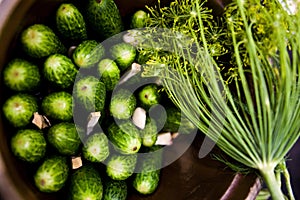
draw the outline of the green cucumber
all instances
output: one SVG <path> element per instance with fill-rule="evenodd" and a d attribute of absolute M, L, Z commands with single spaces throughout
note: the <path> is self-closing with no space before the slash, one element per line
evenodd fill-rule
<path fill-rule="evenodd" d="M 78 169 L 72 174 L 71 175 L 70 179 L 69 192 L 69 198 L 72 200 L 101 200 L 103 195 L 103 185 L 101 177 L 97 170 L 91 165 L 84 165 Z"/>
<path fill-rule="evenodd" d="M 147 117 L 146 120 L 146 124 L 144 128 L 145 129 L 140 130 L 141 133 L 140 134 L 142 138 L 142 142 L 143 146 L 150 147 L 154 145 L 157 140 L 158 133 L 157 126 L 155 120 L 151 120 L 151 118 Z"/>
<path fill-rule="evenodd" d="M 60 123 L 52 125 L 48 131 L 47 136 L 48 141 L 60 154 L 65 155 L 74 155 L 78 152 L 81 142 L 81 140 L 77 131 L 77 129 L 74 123 L 66 122 L 62 122 Z"/>
<path fill-rule="evenodd" d="M 178 132 L 182 134 L 188 134 L 196 130 L 196 126 L 186 117 L 185 117 L 177 107 L 173 107 L 171 106 L 166 108 L 166 112 L 167 116 L 166 121 L 163 128 L 163 131 L 174 132 Z"/>
<path fill-rule="evenodd" d="M 162 153 L 159 146 L 153 146 L 149 148 L 145 151 L 149 153 L 144 155 L 146 156 L 141 157 L 140 156 L 141 160 L 138 160 L 138 169 L 140 172 L 135 174 L 132 184 L 135 189 L 140 193 L 146 195 L 152 194 L 157 188 L 159 184 L 160 178 L 160 173 L 162 161 Z"/>
<path fill-rule="evenodd" d="M 73 117 L 73 98 L 71 94 L 67 92 L 63 91 L 58 91 L 60 92 L 55 92 L 51 93 L 44 97 L 42 101 L 41 107 L 44 114 L 44 115 L 50 119 L 52 119 L 60 121 L 71 121 Z"/>
<path fill-rule="evenodd" d="M 62 54 L 66 52 L 66 48 L 65 47 L 62 43 L 59 38 L 54 32 L 51 28 L 43 24 L 34 24 L 25 29 L 21 34 L 21 44 L 23 49 L 26 54 L 34 58 L 43 58 L 55 53 L 62 53 Z"/>
<path fill-rule="evenodd" d="M 38 168 L 35 174 L 34 175 L 34 181 L 36 186 L 40 191 L 48 193 L 56 192 L 62 189 L 62 188 L 65 184 L 68 178 L 69 172 L 69 168 L 66 157 L 54 155 L 56 156 L 47 157 L 43 162 Z"/>
<path fill-rule="evenodd" d="M 118 8 L 114 1 L 115 0 L 88 0 L 86 7 L 85 13 L 86 17 L 86 21 L 87 23 L 97 35 L 101 35 L 102 39 L 106 39 L 119 33 L 123 31 L 124 27 L 120 13 Z"/>
<path fill-rule="evenodd" d="M 115 180 L 110 179 L 106 181 L 105 180 L 104 187 L 104 191 L 102 200 L 126 200 L 127 198 L 127 189 L 128 189 L 126 181 L 120 180 L 121 181 Z"/>
<path fill-rule="evenodd" d="M 106 89 L 104 83 L 100 81 L 100 80 L 93 76 L 85 76 L 81 78 L 80 78 L 75 82 L 73 90 L 73 94 L 75 101 L 75 103 L 81 105 L 86 111 L 90 112 L 97 111 L 95 112 L 102 111 L 103 111 L 105 105 L 106 93 Z"/>
<path fill-rule="evenodd" d="M 130 24 L 130 28 L 134 29 L 137 28 L 142 28 L 146 27 L 147 19 L 149 18 L 148 14 L 144 11 L 143 10 L 139 10 L 135 12 L 132 16 Z"/>
<path fill-rule="evenodd" d="M 134 154 L 138 152 L 142 144 L 141 138 L 139 132 L 139 131 L 130 121 L 126 121 L 126 122 L 119 124 L 118 124 L 114 122 L 108 127 L 108 137 L 109 139 L 117 150 L 124 154 Z"/>
<path fill-rule="evenodd" d="M 96 42 L 98 41 L 92 40 L 86 40 L 82 42 L 75 48 L 75 49 L 72 55 L 73 60 L 76 65 L 81 68 L 90 68 L 92 67 L 99 62 L 104 55 L 105 54 L 105 50 L 101 43 Z"/>
<path fill-rule="evenodd" d="M 84 158 L 92 162 L 102 162 L 108 157 L 110 152 L 109 147 L 107 136 L 103 133 L 94 133 L 94 134 L 89 136 L 87 140 L 86 140 L 82 149 L 82 153 Z"/>
<path fill-rule="evenodd" d="M 33 163 L 37 162 L 43 158 L 46 152 L 46 148 L 47 144 L 42 132 L 38 130 L 30 129 L 20 129 L 22 130 L 18 130 L 16 134 L 12 137 L 11 142 L 11 148 L 14 155 L 20 159 L 27 162 Z"/>
<path fill-rule="evenodd" d="M 120 70 L 117 65 L 113 60 L 106 58 L 107 59 L 103 59 L 98 63 L 98 67 L 97 69 L 100 76 L 100 78 L 104 83 L 106 87 L 107 91 L 112 91 L 118 83 L 120 79 Z"/>
<path fill-rule="evenodd" d="M 34 96 L 27 94 L 19 93 L 21 94 L 16 94 L 11 96 L 4 102 L 3 107 L 3 112 L 5 117 L 9 122 L 11 125 L 17 128 L 24 127 L 30 124 L 33 117 L 33 113 L 38 112 L 38 104 L 36 99 Z"/>
<path fill-rule="evenodd" d="M 81 41 L 87 39 L 87 33 L 85 20 L 84 20 L 83 16 L 76 6 L 71 3 L 62 3 L 57 10 L 56 15 L 56 26 L 60 34 L 65 38 L 75 41 Z"/>
<path fill-rule="evenodd" d="M 121 155 L 115 154 L 113 155 L 112 155 L 106 165 L 106 172 L 109 177 L 114 180 L 125 180 L 131 176 L 134 173 L 135 167 L 137 160 L 137 156 L 136 154 L 128 155 Z"/>
<path fill-rule="evenodd" d="M 129 119 L 132 115 L 136 107 L 136 98 L 129 90 L 125 89 L 121 89 L 113 93 L 110 103 L 109 108 L 110 113 L 114 118 L 119 119 Z"/>
<path fill-rule="evenodd" d="M 3 72 L 3 80 L 5 85 L 10 89 L 19 92 L 34 91 L 38 88 L 39 84 L 40 86 L 41 78 L 38 66 L 26 60 L 20 58 L 16 58 L 12 60 L 11 60 L 4 69 Z"/>
<path fill-rule="evenodd" d="M 150 84 L 145 86 L 139 91 L 138 96 L 138 100 L 142 107 L 148 110 L 151 106 L 158 104 L 161 102 L 161 95 L 159 91 L 159 87 L 155 84 Z"/>
<path fill-rule="evenodd" d="M 44 63 L 43 74 L 46 80 L 51 84 L 59 88 L 64 89 L 68 88 L 72 86 L 75 80 L 78 70 L 74 64 L 73 63 L 71 59 L 64 55 L 60 54 L 54 54 L 50 56 L 49 56 Z"/>
<path fill-rule="evenodd" d="M 136 53 L 136 48 L 130 44 L 123 42 L 113 45 L 110 49 L 110 52 L 113 60 L 116 62 L 122 72 L 123 71 L 127 69 L 127 68 L 131 66 L 131 65 L 134 61 L 136 57 L 137 51 Z"/>

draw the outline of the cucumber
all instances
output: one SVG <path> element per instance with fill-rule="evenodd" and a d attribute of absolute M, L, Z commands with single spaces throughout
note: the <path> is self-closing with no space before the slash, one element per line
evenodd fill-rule
<path fill-rule="evenodd" d="M 60 54 L 54 54 L 50 56 L 49 56 L 44 63 L 43 72 L 44 78 L 52 85 L 61 89 L 65 89 L 71 87 L 73 84 L 75 80 L 78 70 L 74 64 L 73 63 L 71 59 L 64 55 Z"/>
<path fill-rule="evenodd" d="M 85 11 L 86 19 L 87 23 L 96 34 L 102 37 L 102 39 L 106 39 L 119 33 L 123 31 L 124 27 L 120 13 L 118 8 L 114 1 L 115 0 L 88 0 Z"/>
<path fill-rule="evenodd" d="M 30 56 L 34 58 L 41 58 L 46 57 L 52 55 L 50 54 L 59 53 L 63 54 L 67 51 L 65 47 L 58 37 L 51 28 L 43 24 L 35 24 L 28 27 L 24 30 L 22 31 L 21 36 L 21 45 L 25 53 Z"/>
<path fill-rule="evenodd" d="M 104 187 L 104 191 L 102 200 L 126 200 L 127 198 L 127 189 L 128 189 L 126 181 L 120 180 L 121 181 L 115 180 L 110 179 L 106 181 L 105 180 Z"/>
<path fill-rule="evenodd" d="M 16 134 L 12 137 L 11 142 L 11 148 L 14 155 L 18 158 L 22 160 L 27 162 L 34 163 L 39 161 L 45 156 L 47 144 L 42 132 L 38 130 L 30 129 L 20 129 L 22 130 L 18 130 Z"/>
<path fill-rule="evenodd" d="M 40 191 L 48 193 L 56 192 L 62 189 L 66 182 L 69 174 L 69 168 L 66 157 L 56 155 L 46 158 L 43 162 L 38 168 L 35 174 L 34 175 L 34 181 L 36 186 Z"/>
<path fill-rule="evenodd" d="M 147 21 L 147 20 L 149 17 L 147 13 L 145 11 L 141 10 L 137 10 L 132 16 L 130 24 L 130 28 L 134 29 L 137 28 L 142 28 L 146 27 Z"/>
<path fill-rule="evenodd" d="M 51 144 L 60 154 L 65 155 L 74 155 L 78 152 L 81 142 L 81 140 L 77 131 L 77 129 L 74 123 L 66 122 L 61 122 L 50 127 L 49 131 L 48 129 L 47 137 L 49 144 Z"/>
<path fill-rule="evenodd" d="M 83 157 L 87 160 L 91 161 L 92 162 L 102 162 L 108 157 L 110 152 L 109 147 L 107 136 L 103 133 L 95 133 L 92 135 L 90 135 L 84 144 L 82 151 Z"/>
<path fill-rule="evenodd" d="M 5 85 L 10 89 L 19 92 L 27 92 L 34 91 L 37 89 L 41 82 L 41 77 L 38 66 L 26 60 L 20 58 L 16 58 L 12 60 L 11 60 L 4 69 L 3 72 L 3 80 Z"/>
<path fill-rule="evenodd" d="M 87 39 L 87 35 L 86 24 L 82 14 L 81 13 L 76 6 L 71 3 L 62 3 L 57 10 L 56 15 L 56 26 L 59 32 L 62 36 L 63 37 L 69 39 L 73 41 L 80 41 L 85 40 Z"/>
<path fill-rule="evenodd" d="M 116 62 L 122 72 L 123 71 L 127 69 L 127 68 L 131 66 L 131 65 L 134 61 L 136 57 L 136 48 L 130 44 L 123 42 L 113 45 L 110 49 L 110 52 L 113 60 Z"/>
<path fill-rule="evenodd" d="M 163 131 L 176 132 L 178 132 L 182 134 L 188 134 L 196 130 L 196 126 L 186 117 L 185 117 L 177 107 L 172 107 L 172 106 L 166 108 L 166 112 L 167 116 L 166 121 L 163 128 Z"/>
<path fill-rule="evenodd" d="M 72 174 L 71 175 L 70 179 L 69 192 L 69 198 L 72 200 L 101 200 L 103 195 L 103 185 L 101 177 L 97 170 L 92 166 L 88 164 L 89 165 L 84 165 L 78 169 Z"/>
<path fill-rule="evenodd" d="M 107 59 L 103 59 L 98 63 L 98 67 L 97 69 L 101 79 L 105 85 L 107 91 L 112 91 L 120 80 L 120 70 L 118 67 L 118 66 L 113 60 L 106 58 Z"/>
<path fill-rule="evenodd" d="M 162 153 L 161 151 L 157 151 L 155 150 L 159 150 L 160 146 L 151 146 L 153 147 L 147 149 L 148 154 L 146 154 L 142 157 L 141 158 L 140 156 L 141 160 L 138 160 L 139 166 L 138 164 L 138 169 L 140 172 L 135 174 L 132 184 L 136 191 L 137 191 L 141 194 L 148 195 L 154 193 L 157 188 L 159 184 L 160 178 L 160 172 L 162 161 Z"/>
<path fill-rule="evenodd" d="M 63 91 L 58 91 L 60 92 L 55 92 L 51 93 L 44 97 L 42 101 L 41 107 L 44 114 L 45 115 L 50 119 L 61 121 L 71 121 L 73 117 L 73 105 L 72 101 L 73 99 L 71 94 L 67 92 Z"/>
<path fill-rule="evenodd" d="M 139 132 L 141 132 L 140 134 L 142 138 L 142 142 L 143 146 L 150 147 L 154 145 L 157 139 L 158 133 L 156 122 L 154 120 L 150 120 L 152 119 L 148 117 L 146 119 L 146 124 L 144 128 Z"/>
<path fill-rule="evenodd" d="M 33 118 L 33 114 L 38 111 L 38 106 L 37 101 L 35 97 L 31 95 L 23 93 L 19 93 L 11 96 L 4 102 L 3 107 L 3 113 L 5 117 L 11 125 L 17 128 L 25 127 L 31 123 L 31 119 Z"/>
<path fill-rule="evenodd" d="M 109 106 L 110 115 L 117 119 L 129 119 L 132 115 L 136 107 L 136 98 L 129 90 L 125 89 L 121 89 L 113 93 Z"/>
<path fill-rule="evenodd" d="M 131 176 L 134 173 L 135 167 L 137 160 L 137 156 L 136 154 L 130 155 L 122 155 L 120 155 L 116 154 L 112 155 L 107 163 L 106 168 L 106 172 L 109 177 L 114 180 L 125 180 Z"/>
<path fill-rule="evenodd" d="M 138 100 L 141 106 L 146 109 L 148 110 L 151 106 L 158 104 L 161 102 L 161 95 L 159 91 L 159 87 L 155 84 L 150 84 L 145 86 L 139 91 L 138 96 Z"/>
<path fill-rule="evenodd" d="M 86 40 L 82 42 L 75 48 L 75 49 L 72 55 L 73 60 L 76 65 L 81 68 L 90 68 L 94 66 L 95 64 L 99 62 L 104 55 L 105 54 L 105 50 L 101 43 L 96 42 L 98 41 L 92 40 Z"/>
<path fill-rule="evenodd" d="M 138 130 L 130 121 L 126 121 L 126 122 L 120 124 L 116 124 L 114 121 L 108 128 L 108 137 L 116 149 L 117 150 L 124 154 L 134 154 L 138 152 L 140 148 L 142 143 L 140 135 Z"/>
<path fill-rule="evenodd" d="M 86 111 L 90 112 L 97 111 L 95 112 L 102 111 L 103 111 L 105 105 L 106 93 L 106 89 L 104 83 L 100 81 L 100 80 L 93 76 L 86 76 L 81 78 L 80 78 L 75 82 L 73 90 L 73 94 L 75 101 L 75 103 L 83 107 Z"/>

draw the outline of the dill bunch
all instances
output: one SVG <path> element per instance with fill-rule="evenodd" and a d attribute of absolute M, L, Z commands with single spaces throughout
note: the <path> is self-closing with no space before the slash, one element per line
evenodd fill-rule
<path fill-rule="evenodd" d="M 257 0 L 233 0 L 231 4 L 226 7 L 221 28 L 217 29 L 223 42 L 227 43 L 226 48 L 229 52 L 231 66 L 230 85 L 211 49 L 212 45 L 210 34 L 215 33 L 210 27 L 211 13 L 203 7 L 203 3 L 198 0 L 175 1 L 169 8 L 162 8 L 158 7 L 150 9 L 152 16 L 152 23 L 139 40 L 140 51 L 153 52 L 144 67 L 143 76 L 160 76 L 163 85 L 170 98 L 177 107 L 181 109 L 182 113 L 227 154 L 240 163 L 252 169 L 257 170 L 266 184 L 274 200 L 284 200 L 285 196 L 281 189 L 281 172 L 285 179 L 289 198 L 294 199 L 285 160 L 288 153 L 300 136 L 300 81 L 299 77 L 300 65 L 300 13 L 291 14 L 284 9 L 281 3 L 276 0 L 261 1 Z M 181 17 L 185 19 L 179 24 Z"/>

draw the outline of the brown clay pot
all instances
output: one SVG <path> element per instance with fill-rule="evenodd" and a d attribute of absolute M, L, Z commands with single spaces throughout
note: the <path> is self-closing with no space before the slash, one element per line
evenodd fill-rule
<path fill-rule="evenodd" d="M 262 185 L 256 175 L 252 174 L 246 176 L 235 173 L 219 162 L 212 159 L 209 155 L 202 159 L 197 158 L 198 152 L 204 136 L 199 135 L 185 153 L 177 160 L 170 165 L 162 169 L 161 180 L 159 187 L 153 195 L 147 196 L 141 196 L 132 191 L 129 195 L 129 200 L 175 200 L 199 200 L 204 199 L 208 200 L 225 199 L 231 200 L 254 199 L 257 192 Z M 17 41 L 17 37 L 23 27 L 29 24 L 48 21 L 46 20 L 54 11 L 62 0 L 45 0 L 41 1 L 35 0 L 0 0 L 0 70 L 1 72 L 6 62 L 14 56 Z M 32 179 L 30 169 L 26 164 L 22 163 L 13 156 L 9 147 L 9 139 L 13 132 L 4 124 L 2 114 L 0 117 L 0 193 L 3 199 L 16 200 L 48 200 L 61 199 L 65 193 L 49 194 L 45 194 L 38 191 L 32 183 Z M 125 16 L 140 8 L 147 4 L 154 4 L 156 0 L 131 0 L 130 2 L 122 0 L 116 0 L 122 15 Z M 208 5 L 213 7 L 216 14 L 220 13 L 226 1 L 209 1 Z M 2 105 L 6 94 L 1 81 L 0 92 L 0 100 Z M 214 152 L 221 153 L 215 147 Z M 168 3 L 168 1 L 164 0 L 163 3 Z"/>

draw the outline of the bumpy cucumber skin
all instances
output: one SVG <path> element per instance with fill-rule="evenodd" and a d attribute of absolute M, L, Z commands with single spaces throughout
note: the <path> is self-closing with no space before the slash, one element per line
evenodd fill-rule
<path fill-rule="evenodd" d="M 52 125 L 48 131 L 47 136 L 48 141 L 60 154 L 65 155 L 74 155 L 78 152 L 81 142 L 81 140 L 77 131 L 77 129 L 74 123 L 66 122 L 62 122 L 60 123 Z"/>
<path fill-rule="evenodd" d="M 4 69 L 3 72 L 3 76 L 4 84 L 10 89 L 19 92 L 27 92 L 33 91 L 37 89 L 41 81 L 41 77 L 38 66 L 26 60 L 20 58 L 16 58 L 12 60 L 11 60 Z"/>
<path fill-rule="evenodd" d="M 136 98 L 129 90 L 125 89 L 120 89 L 113 94 L 111 100 L 109 107 L 110 114 L 115 118 L 118 119 L 129 119 L 132 115 L 136 107 Z"/>
<path fill-rule="evenodd" d="M 86 21 L 93 30 L 94 31 L 104 39 L 106 39 L 112 36 L 121 32 L 124 28 L 121 16 L 118 8 L 114 1 L 115 0 L 100 0 L 102 1 L 94 0 L 88 0 L 88 1 L 85 12 L 86 17 Z"/>
<path fill-rule="evenodd" d="M 104 192 L 102 200 L 126 200 L 127 198 L 127 184 L 125 181 L 121 181 L 113 180 L 109 179 L 111 180 L 106 181 L 104 185 Z"/>
<path fill-rule="evenodd" d="M 73 63 L 71 59 L 64 55 L 60 54 L 54 54 L 50 56 L 49 56 L 44 63 L 43 74 L 46 80 L 51 84 L 59 88 L 64 89 L 68 88 L 72 86 L 75 80 L 78 70 L 74 64 Z"/>
<path fill-rule="evenodd" d="M 122 72 L 123 71 L 127 69 L 127 68 L 131 66 L 135 59 L 137 54 L 136 52 L 136 48 L 130 44 L 122 42 L 114 45 L 111 47 L 110 52 L 113 60 L 116 62 Z"/>
<path fill-rule="evenodd" d="M 81 13 L 76 6 L 71 3 L 64 3 L 62 4 L 61 4 L 56 13 L 56 26 L 61 35 L 65 38 L 76 41 L 81 41 L 87 39 L 87 35 L 86 24 L 82 14 Z"/>
<path fill-rule="evenodd" d="M 100 76 L 100 79 L 104 82 L 107 91 L 112 91 L 118 83 L 120 79 L 120 70 L 117 65 L 113 60 L 107 58 L 102 60 L 98 63 L 98 67 L 97 69 Z"/>
<path fill-rule="evenodd" d="M 132 16 L 130 26 L 132 29 L 139 28 L 144 28 L 146 25 L 148 17 L 148 15 L 145 11 L 141 10 L 139 10 L 135 12 Z"/>
<path fill-rule="evenodd" d="M 147 117 L 146 121 L 146 125 L 145 125 L 144 129 L 140 130 L 140 134 L 142 138 L 142 142 L 143 146 L 150 147 L 154 145 L 157 140 L 157 134 L 158 132 L 156 122 Z"/>
<path fill-rule="evenodd" d="M 73 117 L 73 99 L 71 94 L 67 92 L 63 91 L 59 91 L 61 92 L 53 92 L 43 98 L 42 102 L 41 107 L 44 114 L 49 118 L 60 121 L 71 121 Z"/>
<path fill-rule="evenodd" d="M 83 166 L 75 171 L 71 176 L 70 180 L 69 193 L 70 200 L 81 200 L 85 199 L 94 200 L 99 200 L 102 198 L 103 194 L 103 184 L 100 175 L 97 170 L 90 165 L 83 165 Z"/>
<path fill-rule="evenodd" d="M 150 84 L 145 86 L 144 86 L 138 94 L 138 99 L 140 103 L 143 108 L 148 109 L 152 106 L 160 103 L 161 99 L 161 94 L 159 93 L 159 89 L 157 85 L 155 84 Z"/>
<path fill-rule="evenodd" d="M 103 111 L 105 105 L 106 93 L 106 89 L 104 83 L 100 81 L 100 80 L 93 76 L 85 76 L 76 81 L 74 85 L 73 92 L 75 102 L 84 107 L 88 112 L 99 111 Z"/>
<path fill-rule="evenodd" d="M 35 24 L 30 26 L 23 31 L 21 35 L 21 44 L 23 49 L 26 54 L 34 58 L 43 58 L 55 53 L 60 53 L 62 54 L 66 52 L 66 49 L 58 37 L 53 31 L 51 28 L 45 25 L 41 24 Z"/>
<path fill-rule="evenodd" d="M 136 154 L 128 155 L 119 155 L 115 154 L 111 156 L 106 166 L 106 172 L 108 176 L 114 180 L 125 180 L 131 176 L 133 174 L 137 160 L 137 156 Z"/>
<path fill-rule="evenodd" d="M 102 162 L 108 157 L 110 153 L 108 141 L 107 136 L 103 133 L 94 133 L 93 135 L 89 136 L 84 145 L 82 148 L 82 153 L 84 158 L 92 162 Z"/>
<path fill-rule="evenodd" d="M 27 94 L 19 93 L 21 94 L 16 94 L 11 96 L 4 102 L 3 107 L 3 112 L 5 117 L 9 122 L 11 125 L 17 128 L 24 127 L 30 124 L 34 113 L 39 111 L 38 110 L 38 104 L 36 99 L 34 96 Z"/>
<path fill-rule="evenodd" d="M 67 180 L 69 173 L 69 167 L 67 163 L 67 159 L 65 157 L 61 156 L 52 156 L 47 158 L 46 158 L 42 164 L 39 167 L 34 175 L 34 178 L 35 184 L 38 189 L 43 192 L 50 193 L 59 191 L 65 184 Z"/>
<path fill-rule="evenodd" d="M 99 62 L 104 55 L 105 54 L 105 50 L 101 43 L 96 42 L 98 41 L 92 40 L 86 40 L 82 42 L 77 46 L 72 55 L 73 60 L 76 65 L 81 68 L 88 68 L 92 67 Z"/>
<path fill-rule="evenodd" d="M 27 162 L 33 163 L 37 162 L 43 158 L 45 156 L 47 144 L 42 132 L 38 130 L 30 129 L 20 129 L 22 130 L 18 130 L 16 134 L 12 137 L 11 142 L 11 148 L 14 155 L 20 159 Z"/>
<path fill-rule="evenodd" d="M 143 159 L 138 161 L 138 165 L 140 172 L 135 174 L 132 184 L 135 189 L 140 193 L 145 195 L 152 194 L 157 188 L 159 184 L 160 176 L 160 172 L 162 161 L 162 153 L 161 151 L 157 151 L 155 150 L 159 150 L 160 146 L 153 146 L 149 148 L 145 151 L 149 153 L 148 154 L 141 158 Z"/>
<path fill-rule="evenodd" d="M 120 124 L 112 123 L 108 128 L 108 136 L 109 140 L 113 143 L 115 148 L 119 151 L 124 154 L 134 154 L 138 152 L 142 144 L 142 141 L 139 132 L 139 131 L 130 121 Z"/>

